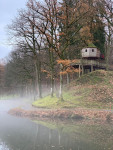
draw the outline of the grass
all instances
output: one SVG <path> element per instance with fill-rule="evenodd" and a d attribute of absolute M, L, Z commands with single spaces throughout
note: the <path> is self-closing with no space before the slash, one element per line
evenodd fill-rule
<path fill-rule="evenodd" d="M 82 76 L 65 87 L 63 93 L 63 97 L 64 101 L 59 100 L 59 98 L 54 95 L 54 97 L 48 96 L 38 100 L 34 102 L 33 103 L 34 106 L 44 108 L 74 108 L 78 107 L 85 108 L 95 108 L 104 109 L 113 108 L 113 72 L 111 71 L 106 72 L 108 71 L 98 70 L 100 71 L 95 71 L 88 74 L 86 74 Z"/>
<path fill-rule="evenodd" d="M 14 98 L 18 97 L 16 96 L 18 95 L 2 95 L 1 97 L 0 95 L 0 100 L 8 100 Z"/>
<path fill-rule="evenodd" d="M 47 96 L 43 98 L 36 101 L 32 103 L 33 106 L 37 106 L 43 108 L 44 107 L 51 108 L 52 106 L 56 106 L 58 101 L 58 98 L 56 96 L 52 97 L 51 96 Z"/>
<path fill-rule="evenodd" d="M 81 103 L 81 99 L 84 97 L 78 95 L 76 96 L 69 92 L 63 92 L 63 99 L 64 99 L 63 101 L 59 100 L 59 98 L 54 95 L 54 97 L 51 97 L 50 95 L 36 101 L 32 103 L 33 106 L 43 108 L 54 108 L 52 109 L 56 108 L 54 109 L 58 108 L 56 109 L 61 108 L 69 108 L 80 107 Z"/>
<path fill-rule="evenodd" d="M 50 109 L 50 108 L 54 109 L 67 108 L 80 108 L 78 107 L 82 108 L 80 107 L 87 108 L 103 108 L 102 105 L 102 103 L 92 102 L 91 102 L 84 100 L 87 99 L 86 92 L 85 90 L 83 95 L 73 95 L 73 93 L 69 92 L 64 92 L 63 95 L 64 101 L 59 100 L 56 96 L 55 96 L 51 98 L 51 96 L 50 95 L 41 99 L 38 100 L 32 103 L 33 106 L 41 108 L 46 108 Z"/>

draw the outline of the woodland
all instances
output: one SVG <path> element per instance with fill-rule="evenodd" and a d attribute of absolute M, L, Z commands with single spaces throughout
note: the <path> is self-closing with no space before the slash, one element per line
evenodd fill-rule
<path fill-rule="evenodd" d="M 63 86 L 67 84 L 73 80 L 78 77 L 78 70 L 70 66 L 70 64 L 77 61 L 77 59 L 81 59 L 81 49 L 93 43 L 100 51 L 105 57 L 107 68 L 109 71 L 109 64 L 113 63 L 112 55 L 113 51 L 113 1 L 111 0 L 50 0 L 44 0 L 43 2 L 36 0 L 27 0 L 26 8 L 18 11 L 18 15 L 13 20 L 7 27 L 8 37 L 9 35 L 10 42 L 13 46 L 12 52 L 10 54 L 5 64 L 1 63 L 0 66 L 0 94 L 18 94 L 22 96 L 29 96 L 33 95 L 40 98 L 50 93 L 52 98 L 55 92 L 62 100 L 62 92 Z"/>

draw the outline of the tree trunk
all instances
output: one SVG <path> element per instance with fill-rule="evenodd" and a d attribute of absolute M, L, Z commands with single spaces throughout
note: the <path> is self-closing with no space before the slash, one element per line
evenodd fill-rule
<path fill-rule="evenodd" d="M 41 77 L 41 62 L 38 62 L 38 90 L 39 98 L 42 98 L 42 90 Z"/>
<path fill-rule="evenodd" d="M 55 96 L 54 95 L 54 80 L 52 74 L 51 76 L 51 97 Z"/>
<path fill-rule="evenodd" d="M 110 50 L 110 37 L 108 37 L 108 41 L 106 53 L 106 69 L 108 72 L 109 68 L 109 62 Z"/>
<path fill-rule="evenodd" d="M 38 63 L 36 57 L 35 60 L 35 66 L 36 78 L 35 76 L 36 80 L 36 91 L 38 91 L 38 94 L 39 98 L 42 98 L 42 94 L 41 83 L 41 70 L 40 72 L 41 68 L 41 65 L 39 61 Z"/>
<path fill-rule="evenodd" d="M 68 72 L 67 74 L 67 84 L 71 83 L 70 82 L 70 77 Z"/>
<path fill-rule="evenodd" d="M 59 96 L 60 100 L 63 100 L 62 90 L 63 88 L 63 77 L 62 73 L 63 71 L 63 67 L 61 63 L 60 65 L 60 87 Z"/>
<path fill-rule="evenodd" d="M 49 53 L 50 57 L 49 55 L 50 59 L 50 63 L 51 71 L 51 97 L 55 96 L 54 95 L 54 62 L 53 53 L 53 49 L 51 47 Z"/>

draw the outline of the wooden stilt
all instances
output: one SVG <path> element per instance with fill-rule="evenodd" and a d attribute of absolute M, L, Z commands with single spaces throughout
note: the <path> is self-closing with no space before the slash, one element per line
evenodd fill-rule
<path fill-rule="evenodd" d="M 82 76 L 84 73 L 84 66 L 82 64 Z"/>
<path fill-rule="evenodd" d="M 81 66 L 79 64 L 79 78 L 80 76 L 81 70 Z"/>
<path fill-rule="evenodd" d="M 93 70 L 93 65 L 91 65 L 91 72 L 95 70 Z"/>

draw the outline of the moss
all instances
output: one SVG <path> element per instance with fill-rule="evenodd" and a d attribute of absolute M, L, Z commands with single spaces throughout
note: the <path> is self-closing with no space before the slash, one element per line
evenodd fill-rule
<path fill-rule="evenodd" d="M 65 93 L 64 91 L 64 95 L 63 99 L 65 100 L 62 101 L 55 96 L 51 98 L 51 96 L 48 96 L 38 100 L 32 103 L 32 105 L 37 107 L 44 108 L 71 108 L 76 107 L 76 104 L 77 106 L 80 102 L 79 103 L 78 98 L 80 98 L 80 96 L 74 97 L 76 96 L 73 96 L 69 93 Z"/>
<path fill-rule="evenodd" d="M 89 49 L 91 47 L 92 48 L 96 48 L 96 47 L 93 43 L 89 43 L 88 45 Z"/>
<path fill-rule="evenodd" d="M 32 103 L 33 106 L 44 107 L 49 108 L 53 107 L 57 105 L 58 99 L 56 96 L 52 97 L 50 95 L 48 96 L 47 96 Z"/>

